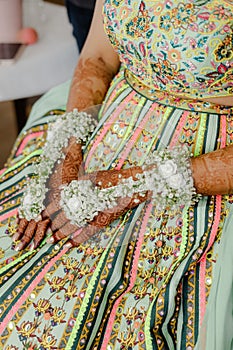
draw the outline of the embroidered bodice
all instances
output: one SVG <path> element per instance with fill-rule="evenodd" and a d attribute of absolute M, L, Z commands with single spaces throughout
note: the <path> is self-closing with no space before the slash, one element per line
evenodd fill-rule
<path fill-rule="evenodd" d="M 233 0 L 192 0 L 188 2 L 180 0 L 153 1 L 149 0 L 106 0 L 104 7 L 104 25 L 112 44 L 118 52 L 123 66 L 131 72 L 153 92 L 159 90 L 193 98 L 228 96 L 233 93 Z"/>

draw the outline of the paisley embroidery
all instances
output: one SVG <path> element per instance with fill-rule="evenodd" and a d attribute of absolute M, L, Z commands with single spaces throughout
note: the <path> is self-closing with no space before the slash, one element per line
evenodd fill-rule
<path fill-rule="evenodd" d="M 153 91 L 159 90 L 191 98 L 201 98 L 213 96 L 226 96 L 232 94 L 233 81 L 232 77 L 233 71 L 233 31 L 232 27 L 233 15 L 233 7 L 226 2 L 217 0 L 210 1 L 198 0 L 193 0 L 187 3 L 179 0 L 162 2 L 158 1 L 138 1 L 122 0 L 120 7 L 115 5 L 115 1 L 106 0 L 104 10 L 105 15 L 104 19 L 106 31 L 113 45 L 120 54 L 122 65 L 128 69 Z M 122 17 L 122 13 L 128 14 Z"/>

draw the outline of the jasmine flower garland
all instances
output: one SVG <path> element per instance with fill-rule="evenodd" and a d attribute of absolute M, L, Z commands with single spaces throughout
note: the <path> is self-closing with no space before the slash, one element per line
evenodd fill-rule
<path fill-rule="evenodd" d="M 151 191 L 153 204 L 161 211 L 169 207 L 170 209 L 175 210 L 182 206 L 190 204 L 198 199 L 193 183 L 192 173 L 190 168 L 189 155 L 185 147 L 179 146 L 170 150 L 166 149 L 160 151 L 156 151 L 147 159 L 143 169 L 143 173 L 138 174 L 136 181 L 131 177 L 121 180 L 120 175 L 118 185 L 103 189 L 95 185 L 89 180 L 81 180 L 83 181 L 74 180 L 68 185 L 63 186 L 60 203 L 68 219 L 74 224 L 80 227 L 84 226 L 96 216 L 99 212 L 117 206 L 117 198 L 131 197 L 137 193 L 144 195 L 146 191 Z"/>
<path fill-rule="evenodd" d="M 31 179 L 29 184 L 26 188 L 23 195 L 19 209 L 19 218 L 25 218 L 29 221 L 34 218 L 36 221 L 38 217 L 45 208 L 43 203 L 45 199 L 48 188 L 46 188 L 46 183 L 53 170 L 55 163 L 60 160 L 66 158 L 62 151 L 63 148 L 68 146 L 69 138 L 75 137 L 77 143 L 86 141 L 89 135 L 95 130 L 96 122 L 93 117 L 85 112 L 79 112 L 76 108 L 71 112 L 65 113 L 61 116 L 58 116 L 56 121 L 48 126 L 47 138 L 40 157 L 40 162 L 35 167 L 35 177 Z"/>

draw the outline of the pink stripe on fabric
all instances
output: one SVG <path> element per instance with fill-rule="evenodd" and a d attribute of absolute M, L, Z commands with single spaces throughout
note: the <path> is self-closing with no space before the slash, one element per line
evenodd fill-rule
<path fill-rule="evenodd" d="M 141 247 L 143 243 L 144 234 L 153 205 L 150 203 L 147 208 L 143 220 L 136 249 L 134 256 L 132 265 L 133 267 L 131 273 L 130 283 L 128 287 L 124 293 L 117 299 L 114 305 L 110 315 L 108 324 L 107 325 L 102 346 L 102 349 L 107 349 L 107 347 L 112 330 L 116 313 L 118 307 L 121 301 L 125 294 L 126 294 L 133 288 L 137 275 L 138 262 L 140 255 Z"/>
<path fill-rule="evenodd" d="M 116 170 L 120 170 L 124 162 L 131 150 L 135 144 L 140 133 L 143 128 L 148 120 L 151 114 L 151 108 L 153 111 L 153 107 L 155 104 L 154 102 L 151 107 L 149 111 L 137 128 L 130 139 L 127 143 L 127 147 L 126 147 L 124 152 L 122 155 L 122 156 L 117 165 Z"/>
<path fill-rule="evenodd" d="M 50 261 L 43 269 L 35 279 L 29 286 L 27 289 L 11 309 L 5 318 L 3 322 L 1 322 L 0 327 L 0 334 L 2 334 L 2 333 L 14 315 L 18 310 L 20 307 L 30 295 L 30 294 L 33 290 L 38 284 L 44 276 L 53 265 L 60 258 L 66 253 L 69 248 L 65 247 L 59 254 L 52 259 Z"/>
<path fill-rule="evenodd" d="M 173 137 L 170 143 L 169 147 L 171 148 L 175 146 L 176 144 L 181 131 L 183 128 L 186 121 L 186 119 L 190 112 L 188 111 L 184 111 L 180 119 L 177 127 Z"/>
<path fill-rule="evenodd" d="M 221 115 L 221 125 L 222 129 L 221 142 L 221 148 L 222 148 L 226 147 L 226 143 L 227 131 L 227 126 L 226 115 Z"/>
<path fill-rule="evenodd" d="M 2 215 L 0 215 L 0 221 L 6 220 L 7 219 L 12 216 L 16 215 L 18 211 L 18 209 L 13 209 L 15 210 L 12 210 Z"/>
<path fill-rule="evenodd" d="M 0 170 L 0 175 L 5 172 L 6 169 L 7 171 L 7 168 L 4 168 Z"/>
<path fill-rule="evenodd" d="M 71 235 L 71 237 L 72 239 L 77 237 L 82 231 L 82 228 L 81 228 L 77 230 Z"/>
<path fill-rule="evenodd" d="M 130 100 L 133 96 L 135 93 L 134 91 L 130 93 L 125 100 L 125 102 L 117 109 L 115 111 L 112 115 L 111 117 L 105 125 L 104 123 L 104 125 L 99 136 L 95 139 L 95 141 L 92 146 L 92 147 L 89 152 L 85 163 L 85 167 L 87 168 L 91 158 L 96 148 L 108 131 L 109 130 L 109 126 L 111 126 L 111 125 L 118 116 L 119 113 L 125 108 L 125 104 L 130 101 Z"/>
<path fill-rule="evenodd" d="M 206 308 L 206 296 L 205 285 L 206 281 L 205 280 L 206 276 L 205 271 L 206 273 L 206 254 L 204 258 L 204 259 L 201 260 L 200 265 L 199 284 L 199 301 L 200 299 L 199 306 L 200 323 L 200 327 L 203 321 Z"/>
<path fill-rule="evenodd" d="M 12 195 L 8 197 L 3 199 L 3 200 L 0 201 L 0 205 L 4 204 L 6 202 L 10 201 L 12 197 L 13 199 L 15 196 L 20 194 L 24 192 L 23 189 L 19 191 L 17 191 L 17 192 L 12 194 Z"/>
<path fill-rule="evenodd" d="M 34 138 L 35 138 L 44 134 L 44 132 L 42 131 L 40 132 L 38 132 L 32 133 L 26 136 L 25 137 L 17 150 L 16 155 L 17 157 L 22 152 L 28 142 L 29 141 Z"/>

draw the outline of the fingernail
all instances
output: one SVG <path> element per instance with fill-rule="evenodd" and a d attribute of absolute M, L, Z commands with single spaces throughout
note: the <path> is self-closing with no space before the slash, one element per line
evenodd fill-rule
<path fill-rule="evenodd" d="M 19 251 L 22 250 L 23 246 L 22 242 L 21 244 L 20 242 L 17 246 L 16 244 L 15 251 Z"/>
<path fill-rule="evenodd" d="M 17 233 L 12 236 L 12 241 L 15 242 L 17 241 L 18 235 Z"/>
<path fill-rule="evenodd" d="M 42 215 L 38 215 L 35 220 L 37 222 L 42 220 Z"/>
<path fill-rule="evenodd" d="M 64 244 L 64 248 L 70 249 L 72 247 L 72 243 L 68 242 L 69 243 Z"/>
<path fill-rule="evenodd" d="M 50 238 L 47 238 L 46 242 L 50 244 L 54 243 L 54 238 L 52 237 L 48 237 Z"/>
<path fill-rule="evenodd" d="M 30 246 L 29 250 L 32 251 L 33 251 L 35 246 L 34 242 L 33 241 L 30 245 Z"/>

